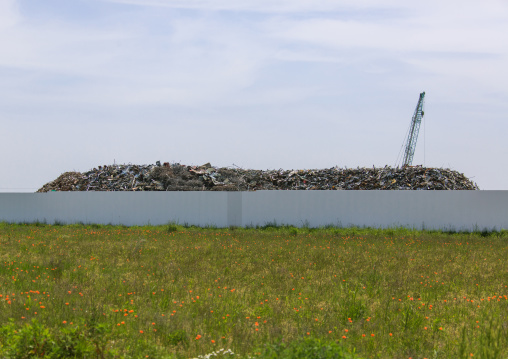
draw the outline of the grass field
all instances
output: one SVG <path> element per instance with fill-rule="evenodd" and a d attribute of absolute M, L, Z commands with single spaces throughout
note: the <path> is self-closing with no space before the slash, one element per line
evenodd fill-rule
<path fill-rule="evenodd" d="M 478 233 L 447 233 L 391 229 L 387 230 L 326 228 L 318 229 L 267 226 L 255 229 L 186 228 L 172 224 L 158 227 L 68 226 L 37 224 L 19 225 L 0 223 L 0 357 L 13 358 L 48 357 L 118 358 L 185 358 L 203 356 L 221 350 L 243 357 L 274 357 L 294 344 L 293 357 L 303 356 L 297 352 L 312 347 L 328 348 L 330 353 L 346 353 L 339 357 L 380 358 L 508 358 L 508 232 Z"/>

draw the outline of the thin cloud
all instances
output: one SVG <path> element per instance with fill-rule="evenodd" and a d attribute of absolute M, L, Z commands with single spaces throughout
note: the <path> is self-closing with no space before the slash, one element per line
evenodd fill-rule
<path fill-rule="evenodd" d="M 2 0 L 0 3 L 0 30 L 12 27 L 18 23 L 20 19 L 18 4 L 16 0 Z"/>
<path fill-rule="evenodd" d="M 461 20 L 444 22 L 437 16 L 420 16 L 389 21 L 374 21 L 342 20 L 321 18 L 301 19 L 279 18 L 271 20 L 269 26 L 275 35 L 286 41 L 313 43 L 319 45 L 336 48 L 353 48 L 380 49 L 391 51 L 412 51 L 469 52 L 487 52 L 494 53 L 503 52 L 508 49 L 508 44 L 501 40 L 508 27 L 507 23 L 492 23 L 490 16 L 478 17 L 473 27 L 471 21 L 465 21 Z M 474 12 L 475 8 L 468 11 Z"/>
<path fill-rule="evenodd" d="M 389 8 L 394 6 L 401 7 L 410 7 L 403 4 L 407 3 L 399 0 L 385 0 L 381 6 L 377 0 L 365 0 L 361 1 L 355 0 L 345 0 L 341 1 L 325 0 L 317 2 L 313 0 L 280 0 L 276 1 L 268 0 L 249 0 L 241 1 L 219 0 L 102 0 L 115 3 L 150 7 L 163 7 L 187 9 L 208 10 L 243 11 L 262 12 L 288 13 L 299 12 L 319 12 L 334 11 L 350 9 L 362 9 L 375 7 L 380 8 Z"/>

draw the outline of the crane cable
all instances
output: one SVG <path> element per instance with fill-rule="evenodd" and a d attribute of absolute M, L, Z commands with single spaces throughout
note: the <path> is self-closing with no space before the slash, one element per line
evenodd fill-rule
<path fill-rule="evenodd" d="M 404 147 L 406 143 L 406 139 L 409 135 L 411 128 L 411 122 L 406 132 L 405 139 L 402 144 L 398 155 L 396 160 L 395 167 L 398 167 L 399 165 L 399 163 L 401 163 L 403 158 L 402 153 L 404 149 Z"/>
<path fill-rule="evenodd" d="M 427 123 L 426 119 L 422 118 L 423 123 L 424 127 L 424 158 L 423 165 L 425 168 L 426 164 L 426 121 Z"/>

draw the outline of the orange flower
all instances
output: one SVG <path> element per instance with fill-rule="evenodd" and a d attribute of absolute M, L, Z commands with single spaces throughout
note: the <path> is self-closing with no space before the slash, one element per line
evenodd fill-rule
<path fill-rule="evenodd" d="M 198 334 L 195 339 L 198 340 L 202 337 L 200 334 Z"/>

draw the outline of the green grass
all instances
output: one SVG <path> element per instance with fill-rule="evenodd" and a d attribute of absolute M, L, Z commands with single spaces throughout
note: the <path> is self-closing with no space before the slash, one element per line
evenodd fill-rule
<path fill-rule="evenodd" d="M 245 357 L 282 358 L 314 357 L 319 358 L 463 358 L 508 358 L 508 232 L 446 233 L 403 229 L 304 228 L 270 225 L 258 228 L 199 228 L 172 224 L 156 227 L 123 227 L 92 225 L 0 224 L 0 357 L 13 358 L 49 357 L 116 358 L 185 358 L 203 356 L 212 352 Z"/>

